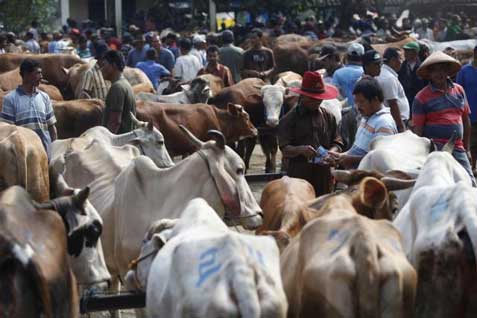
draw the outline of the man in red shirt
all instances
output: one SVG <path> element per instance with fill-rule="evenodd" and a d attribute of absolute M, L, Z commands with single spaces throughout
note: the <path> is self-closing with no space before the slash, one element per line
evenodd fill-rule
<path fill-rule="evenodd" d="M 207 74 L 211 74 L 221 78 L 223 82 L 225 87 L 230 86 L 234 84 L 230 69 L 226 66 L 219 63 L 219 48 L 214 45 L 208 47 L 207 52 L 207 66 L 199 71 L 197 75 Z"/>

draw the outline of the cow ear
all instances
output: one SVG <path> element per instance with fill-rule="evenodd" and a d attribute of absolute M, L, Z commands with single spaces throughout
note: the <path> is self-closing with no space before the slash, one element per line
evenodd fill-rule
<path fill-rule="evenodd" d="M 382 207 L 386 201 L 388 193 L 386 187 L 382 182 L 375 178 L 371 177 L 366 177 L 360 184 L 360 199 L 363 204 L 368 207 Z"/>
<path fill-rule="evenodd" d="M 228 112 L 232 114 L 233 116 L 237 116 L 238 115 L 240 111 L 238 107 L 236 107 L 238 106 L 232 103 L 228 103 L 227 106 Z"/>
<path fill-rule="evenodd" d="M 284 231 L 278 230 L 280 231 L 265 231 L 260 234 L 263 235 L 270 236 L 274 238 L 281 253 L 287 246 L 288 246 L 291 240 L 291 237 Z"/>
<path fill-rule="evenodd" d="M 86 204 L 85 203 L 89 196 L 90 190 L 91 189 L 87 186 L 76 194 L 74 195 L 72 199 L 76 206 L 82 207 Z M 81 214 L 85 215 L 86 213 L 84 210 L 80 209 L 81 213 Z"/>

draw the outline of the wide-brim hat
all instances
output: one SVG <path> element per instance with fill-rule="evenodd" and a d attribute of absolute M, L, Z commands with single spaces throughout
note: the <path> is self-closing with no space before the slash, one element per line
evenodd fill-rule
<path fill-rule="evenodd" d="M 440 51 L 438 51 L 433 53 L 428 57 L 425 60 L 417 70 L 416 74 L 420 77 L 424 79 L 429 79 L 430 77 L 429 67 L 435 64 L 444 64 L 444 63 L 448 65 L 448 76 L 452 76 L 458 73 L 461 68 L 461 63 L 455 59 L 448 55 Z"/>
<path fill-rule="evenodd" d="M 336 98 L 339 94 L 338 89 L 331 85 L 325 84 L 321 75 L 319 72 L 314 72 L 308 71 L 304 73 L 302 84 L 300 88 L 289 88 L 289 90 L 295 93 L 319 100 L 325 100 L 332 99 Z"/>

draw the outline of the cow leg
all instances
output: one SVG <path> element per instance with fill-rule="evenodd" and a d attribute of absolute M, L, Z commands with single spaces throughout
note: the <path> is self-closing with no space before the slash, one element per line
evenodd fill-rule
<path fill-rule="evenodd" d="M 260 133 L 259 136 L 259 141 L 263 152 L 266 158 L 265 171 L 267 173 L 274 173 L 276 170 L 276 156 L 278 149 L 278 139 L 276 135 L 267 133 Z"/>
<path fill-rule="evenodd" d="M 252 154 L 255 147 L 256 141 L 256 137 L 251 137 L 243 140 L 239 143 L 239 149 L 240 147 L 240 143 L 242 143 L 244 148 L 243 149 L 243 158 L 247 171 L 249 167 Z"/>

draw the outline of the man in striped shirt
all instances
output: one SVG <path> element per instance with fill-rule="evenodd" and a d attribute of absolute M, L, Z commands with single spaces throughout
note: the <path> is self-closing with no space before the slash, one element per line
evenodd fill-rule
<path fill-rule="evenodd" d="M 42 78 L 42 71 L 39 63 L 33 60 L 25 59 L 20 66 L 20 74 L 22 78 L 22 84 L 16 89 L 7 94 L 3 99 L 2 111 L 0 114 L 0 121 L 19 126 L 31 129 L 37 133 L 41 140 L 48 155 L 49 153 L 49 148 L 52 141 L 56 140 L 57 136 L 56 126 L 55 128 L 56 119 L 53 110 L 52 104 L 48 95 L 37 88 Z"/>
<path fill-rule="evenodd" d="M 417 71 L 417 75 L 426 80 L 430 80 L 430 84 L 423 88 L 416 96 L 413 103 L 413 114 L 412 119 L 415 133 L 433 140 L 438 148 L 442 148 L 455 132 L 457 135 L 453 156 L 464 168 L 468 172 L 474 186 L 476 185 L 469 159 L 471 154 L 467 152 L 470 141 L 470 110 L 464 90 L 461 86 L 453 82 L 449 77 L 454 75 L 460 70 L 461 66 L 459 62 L 453 58 L 441 52 L 435 52 L 427 58 Z"/>
<path fill-rule="evenodd" d="M 103 55 L 109 50 L 107 46 L 103 41 L 99 41 L 95 46 L 95 56 L 96 60 L 91 61 L 91 67 L 85 72 L 76 92 L 75 93 L 76 98 L 96 98 L 105 101 L 107 94 L 109 90 L 110 84 L 105 81 L 101 72 L 100 69 L 103 59 Z"/>

